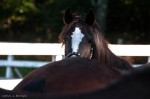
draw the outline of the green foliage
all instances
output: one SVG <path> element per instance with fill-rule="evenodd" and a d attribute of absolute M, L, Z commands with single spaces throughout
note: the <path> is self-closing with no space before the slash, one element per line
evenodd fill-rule
<path fill-rule="evenodd" d="M 6 68 L 2 67 L 0 67 L 0 77 L 5 77 L 5 74 Z"/>
<path fill-rule="evenodd" d="M 3 41 L 14 41 L 19 38 L 20 38 L 21 33 L 20 28 L 21 26 L 25 24 L 25 23 L 28 19 L 28 16 L 27 15 L 32 13 L 33 15 L 37 10 L 35 6 L 34 6 L 33 2 L 30 1 L 32 0 L 1 0 L 0 3 L 1 4 L 0 7 L 1 12 L 0 21 L 0 26 L 1 36 L 2 34 L 1 39 Z M 22 31 L 24 31 L 23 28 Z M 17 34 L 19 33 L 20 35 Z M 14 37 L 17 36 L 19 37 Z"/>
<path fill-rule="evenodd" d="M 64 10 L 69 7 L 70 7 L 79 11 L 77 12 L 85 12 L 85 9 L 88 9 L 90 6 L 90 1 L 88 4 L 87 0 L 86 0 L 86 4 L 84 4 L 85 0 L 73 0 L 75 1 L 65 0 L 40 0 L 2 0 L 1 3 L 0 8 L 2 12 L 0 18 L 0 25 L 1 37 L 1 41 L 12 41 L 31 42 L 55 42 L 59 41 L 57 39 L 59 33 L 60 33 L 63 26 L 63 21 L 62 19 Z"/>
<path fill-rule="evenodd" d="M 37 68 L 18 68 L 19 71 L 23 77 L 25 76 L 30 72 L 36 69 Z M 6 67 L 0 67 L 0 77 L 3 77 L 1 78 L 5 77 L 6 73 Z M 18 76 L 14 70 L 14 68 L 12 68 L 13 79 L 14 78 L 18 78 Z"/>
<path fill-rule="evenodd" d="M 150 15 L 149 11 L 150 7 L 150 1 L 148 0 L 142 0 L 144 1 L 138 0 L 119 0 L 121 1 L 115 0 L 110 0 L 108 11 L 107 20 L 107 33 L 110 33 L 106 36 L 110 36 L 110 35 L 114 37 L 113 39 L 122 38 L 124 39 L 126 43 L 134 43 L 149 44 L 150 42 L 149 28 L 150 23 L 148 22 Z"/>
<path fill-rule="evenodd" d="M 97 7 L 92 6 L 91 0 L 0 0 L 0 31 L 1 35 L 0 37 L 0 41 L 27 42 L 57 42 L 58 40 L 57 38 L 64 24 L 63 23 L 63 19 L 62 21 L 63 14 L 66 8 L 72 8 L 73 12 L 77 12 L 80 14 L 85 15 L 87 11 L 91 8 L 95 8 L 95 11 Z M 124 38 L 125 36 L 128 42 L 129 40 L 129 43 L 141 43 L 150 42 L 150 36 L 148 36 L 149 28 L 149 23 L 148 21 L 150 16 L 149 11 L 150 1 L 148 0 L 109 0 L 109 2 L 106 20 L 106 37 L 111 40 L 112 39 L 116 39 L 119 37 Z M 143 38 L 145 41 L 140 42 Z"/>

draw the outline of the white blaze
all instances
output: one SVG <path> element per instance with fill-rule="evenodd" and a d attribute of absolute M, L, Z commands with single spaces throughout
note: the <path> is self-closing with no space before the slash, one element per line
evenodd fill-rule
<path fill-rule="evenodd" d="M 72 50 L 73 52 L 77 52 L 79 47 L 80 41 L 81 43 L 83 36 L 84 38 L 84 35 L 81 31 L 79 27 L 76 27 L 74 32 L 73 33 L 71 37 L 72 37 Z"/>

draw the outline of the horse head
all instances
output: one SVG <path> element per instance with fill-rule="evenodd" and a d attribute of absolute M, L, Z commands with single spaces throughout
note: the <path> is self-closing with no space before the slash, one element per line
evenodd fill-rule
<path fill-rule="evenodd" d="M 59 36 L 59 40 L 65 45 L 65 57 L 70 57 L 75 56 L 86 57 L 84 58 L 94 59 L 100 62 L 101 63 L 108 65 L 111 65 L 117 68 L 118 69 L 125 70 L 132 69 L 131 65 L 125 60 L 117 56 L 113 53 L 111 51 L 108 46 L 108 42 L 107 42 L 102 34 L 102 33 L 99 32 L 99 25 L 98 25 L 95 17 L 95 13 L 91 9 L 89 12 L 86 16 L 87 17 L 80 16 L 82 15 L 72 14 L 72 13 L 70 9 L 67 9 L 65 12 L 64 17 L 64 21 L 65 25 L 62 31 Z"/>
<path fill-rule="evenodd" d="M 64 16 L 64 20 L 65 26 L 61 33 L 59 37 L 60 41 L 64 41 L 63 42 L 65 46 L 65 56 L 68 57 L 75 56 L 79 56 L 89 58 L 91 59 L 93 55 L 93 49 L 94 45 L 93 38 L 91 34 L 92 34 L 92 30 L 89 27 L 93 25 L 95 22 L 95 16 L 93 11 L 91 9 L 89 12 L 86 17 L 83 17 L 79 15 L 73 15 L 71 11 L 69 10 L 71 9 L 67 9 L 65 12 Z"/>

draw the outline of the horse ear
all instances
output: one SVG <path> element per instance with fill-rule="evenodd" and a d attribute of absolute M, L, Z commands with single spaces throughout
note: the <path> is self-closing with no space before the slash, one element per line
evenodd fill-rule
<path fill-rule="evenodd" d="M 69 7 L 68 9 L 66 9 L 64 16 L 64 23 L 68 24 L 73 20 L 73 16 L 71 11 Z"/>
<path fill-rule="evenodd" d="M 95 22 L 95 14 L 93 10 L 91 8 L 90 10 L 86 17 L 85 22 L 90 26 L 94 24 Z"/>

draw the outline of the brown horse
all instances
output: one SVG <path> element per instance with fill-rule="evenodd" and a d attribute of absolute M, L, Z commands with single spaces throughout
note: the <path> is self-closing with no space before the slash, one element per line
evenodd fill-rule
<path fill-rule="evenodd" d="M 111 51 L 107 48 L 107 44 L 100 43 L 102 41 L 99 41 L 100 46 L 104 49 L 108 51 L 104 52 L 107 55 L 102 54 L 101 57 L 103 57 L 103 59 L 101 58 L 98 60 L 102 60 L 100 61 L 95 61 L 99 58 L 95 54 L 101 54 L 101 50 L 100 53 L 97 52 L 98 45 L 94 44 L 97 42 L 91 44 L 91 43 L 95 39 L 90 37 L 93 36 L 85 31 L 89 30 L 91 31 L 91 26 L 87 26 L 92 22 L 90 17 L 89 16 L 93 15 L 91 11 L 90 12 L 85 20 L 87 20 L 86 23 L 81 21 L 84 21 L 82 20 L 77 20 L 81 18 L 79 16 L 75 16 L 76 20 L 74 19 L 78 24 L 75 24 L 75 26 L 79 26 L 79 28 L 75 28 L 74 25 L 69 25 L 70 27 L 69 31 L 70 30 L 74 30 L 72 35 L 68 36 L 65 36 L 65 42 L 69 43 L 65 44 L 66 47 L 65 52 L 67 58 L 63 59 L 63 60 L 51 63 L 48 64 L 39 68 L 32 72 L 23 79 L 14 89 L 14 91 L 19 91 L 38 93 L 43 93 L 62 94 L 66 94 L 79 93 L 88 92 L 105 87 L 108 83 L 117 78 L 122 74 L 119 69 L 114 67 L 120 67 L 124 68 L 121 70 L 132 68 L 126 61 L 118 57 L 111 53 Z M 80 43 L 83 38 L 84 37 L 90 38 L 89 39 L 84 39 L 84 41 L 88 41 L 88 43 L 84 42 L 86 43 L 83 44 L 89 46 L 86 48 L 87 47 L 82 46 L 80 47 L 77 45 L 81 45 Z M 87 52 L 79 53 L 78 52 L 81 47 L 87 50 Z M 70 44 L 72 43 L 72 49 L 73 53 L 69 53 L 70 51 L 70 45 L 67 46 L 67 44 Z M 66 9 L 65 16 L 70 15 L 70 11 Z M 70 18 L 65 17 L 65 22 L 69 22 Z M 74 40 L 71 41 L 67 41 L 70 37 Z M 86 26 L 79 24 L 79 22 L 85 24 L 86 24 Z M 67 31 L 68 26 L 65 33 L 70 34 L 70 31 L 67 32 Z M 86 35 L 81 33 L 82 32 L 87 33 Z M 93 58 L 92 60 L 87 58 L 89 57 Z M 103 38 L 102 42 L 106 42 Z M 80 28 L 83 27 L 82 29 Z M 89 27 L 87 28 L 84 27 Z"/>
<path fill-rule="evenodd" d="M 107 66 L 98 62 L 97 61 L 85 58 L 77 57 L 73 57 L 69 58 L 66 58 L 60 61 L 53 62 L 39 68 L 35 70 L 26 76 L 14 89 L 14 91 L 21 92 L 21 91 L 25 92 L 42 93 L 61 94 L 66 94 L 79 93 L 88 92 L 105 87 L 108 83 L 117 78 L 122 74 L 111 66 L 107 65 Z"/>
<path fill-rule="evenodd" d="M 150 99 L 150 93 L 149 95 L 150 89 L 150 85 L 149 87 L 150 81 L 149 79 L 150 75 L 150 63 L 145 65 L 144 65 L 140 67 L 140 68 L 133 72 L 129 72 L 115 81 L 112 82 L 105 87 L 106 88 L 100 89 L 86 93 L 76 93 L 69 95 L 54 95 L 50 93 L 33 93 L 27 92 L 29 93 L 24 93 L 12 91 L 4 90 L 5 89 L 0 89 L 0 99 L 8 99 L 6 98 L 13 99 L 18 99 L 18 97 L 25 99 L 112 99 L 110 98 L 117 99 Z"/>
<path fill-rule="evenodd" d="M 96 21 L 94 12 L 92 11 L 94 10 L 90 10 L 86 17 L 82 17 L 81 15 L 73 15 L 69 8 L 65 12 L 64 19 L 65 25 L 59 37 L 60 42 L 64 42 L 63 43 L 65 46 L 65 55 L 66 57 L 75 56 L 79 56 L 97 60 L 98 61 L 103 64 L 112 66 L 119 70 L 124 71 L 129 70 L 134 68 L 125 60 L 117 56 L 113 53 L 111 51 L 108 47 L 108 42 L 107 42 L 99 31 L 99 27 Z"/>

